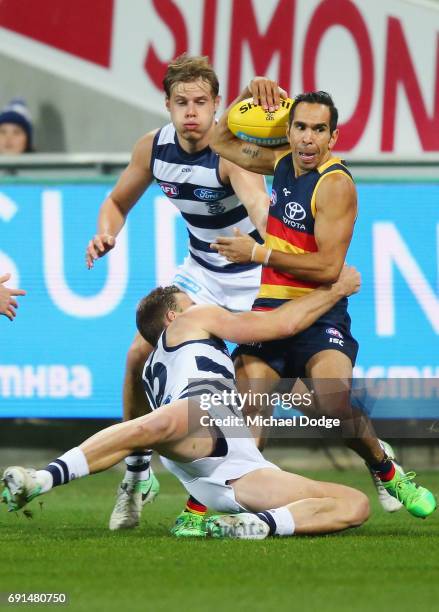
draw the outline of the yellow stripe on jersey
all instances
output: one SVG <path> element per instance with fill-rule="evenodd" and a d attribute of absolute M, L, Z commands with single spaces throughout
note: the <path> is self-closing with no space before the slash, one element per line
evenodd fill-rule
<path fill-rule="evenodd" d="M 346 167 L 341 159 L 342 158 L 335 157 L 331 157 L 328 161 L 321 165 L 321 166 L 317 167 L 317 171 L 321 174 L 331 166 L 334 165 L 341 165 L 344 167 Z"/>
<path fill-rule="evenodd" d="M 314 288 L 294 287 L 290 286 L 278 285 L 272 285 L 262 284 L 258 293 L 257 298 L 289 299 L 297 298 L 309 293 L 314 290 Z"/>
<path fill-rule="evenodd" d="M 265 239 L 264 246 L 271 249 L 286 253 L 299 254 L 304 254 L 310 252 L 294 245 L 287 241 L 267 233 Z"/>
<path fill-rule="evenodd" d="M 340 169 L 336 169 L 327 173 L 320 177 L 314 188 L 311 200 L 311 211 L 314 218 L 316 214 L 316 197 L 318 188 L 323 180 L 327 177 L 338 173 L 342 174 L 351 180 L 351 177 L 347 173 Z"/>

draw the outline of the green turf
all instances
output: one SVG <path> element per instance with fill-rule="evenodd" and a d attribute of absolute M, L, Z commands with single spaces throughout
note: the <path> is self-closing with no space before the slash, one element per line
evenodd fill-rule
<path fill-rule="evenodd" d="M 320 472 L 307 474 L 320 479 L 332 479 L 359 487 L 371 494 L 373 513 L 368 523 L 360 529 L 333 536 L 306 538 L 297 537 L 260 541 L 181 541 L 168 536 L 168 529 L 185 501 L 185 495 L 178 483 L 166 473 L 160 476 L 162 492 L 156 502 L 146 507 L 141 528 L 130 532 L 108 532 L 107 525 L 119 474 L 111 472 L 70 484 L 32 502 L 33 520 L 7 512 L 0 506 L 1 561 L 0 566 L 0 591 L 67 592 L 70 598 L 69 610 L 100 611 L 220 611 L 233 610 L 327 612 L 398 611 L 439 610 L 439 514 L 423 521 L 410 516 L 404 511 L 389 516 L 379 509 L 367 474 L 360 472 Z M 438 493 L 437 474 L 423 474 L 422 483 Z M 40 511 L 39 499 L 45 503 Z"/>

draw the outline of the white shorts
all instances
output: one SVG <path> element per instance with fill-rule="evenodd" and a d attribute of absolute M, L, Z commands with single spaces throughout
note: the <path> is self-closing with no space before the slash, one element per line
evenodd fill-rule
<path fill-rule="evenodd" d="M 242 438 L 226 437 L 227 447 L 227 454 L 223 457 L 207 457 L 187 463 L 173 461 L 163 457 L 161 459 L 164 466 L 177 477 L 190 495 L 210 509 L 218 512 L 235 513 L 247 510 L 236 501 L 233 487 L 225 483 L 259 469 L 268 468 L 279 470 L 279 467 L 265 459 L 258 449 L 250 432 L 248 437 Z"/>
<path fill-rule="evenodd" d="M 260 287 L 261 266 L 238 274 L 214 272 L 202 267 L 189 255 L 185 259 L 183 264 L 177 268 L 173 283 L 193 299 L 196 304 L 215 304 L 233 311 L 250 311 Z"/>

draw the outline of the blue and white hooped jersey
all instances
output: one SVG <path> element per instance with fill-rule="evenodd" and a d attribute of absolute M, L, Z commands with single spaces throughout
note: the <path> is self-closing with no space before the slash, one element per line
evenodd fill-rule
<path fill-rule="evenodd" d="M 228 273 L 237 273 L 256 268 L 255 264 L 241 264 L 229 263 L 225 258 L 210 248 L 210 244 L 219 236 L 233 236 L 233 228 L 237 227 L 244 234 L 249 234 L 261 243 L 262 239 L 249 218 L 245 207 L 238 199 L 231 186 L 222 183 L 219 172 L 220 157 L 208 147 L 195 154 L 189 154 L 183 150 L 178 141 L 175 128 L 171 122 L 159 130 L 154 138 L 151 159 L 151 170 L 164 194 L 171 200 L 180 211 L 186 223 L 189 236 L 189 251 L 192 258 L 201 266 L 215 272 Z"/>
<path fill-rule="evenodd" d="M 166 342 L 166 329 L 160 337 L 156 347 L 149 357 L 144 367 L 142 377 L 145 388 L 152 410 L 176 400 L 200 395 L 206 393 L 221 393 L 235 388 L 234 369 L 230 355 L 224 342 L 218 338 L 187 341 L 175 346 L 169 347 Z"/>

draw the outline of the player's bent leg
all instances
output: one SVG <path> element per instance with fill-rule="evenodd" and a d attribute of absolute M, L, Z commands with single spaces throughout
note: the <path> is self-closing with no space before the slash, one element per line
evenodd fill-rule
<path fill-rule="evenodd" d="M 294 534 L 309 535 L 335 532 L 360 525 L 366 521 L 369 515 L 369 505 L 367 497 L 361 492 L 343 485 L 315 481 L 293 474 L 268 468 L 263 468 L 249 473 L 232 483 L 237 502 L 250 511 L 233 516 L 228 515 L 212 517 L 208 522 L 208 532 L 214 537 L 231 537 L 251 539 L 260 539 L 269 535 L 285 536 Z"/>
<path fill-rule="evenodd" d="M 28 470 L 19 466 L 13 466 L 6 469 L 3 476 L 4 489 L 1 500 L 8 505 L 8 510 L 15 511 L 23 507 L 36 497 L 49 491 L 55 487 L 94 473 L 108 469 L 137 449 L 147 447 L 153 448 L 157 445 L 179 440 L 187 436 L 188 416 L 188 400 L 178 400 L 172 404 L 160 408 L 153 413 L 132 421 L 120 423 L 105 429 L 91 437 L 78 447 L 71 449 L 41 470 Z"/>
<path fill-rule="evenodd" d="M 251 390 L 253 394 L 256 393 L 266 393 L 270 391 L 279 379 L 279 375 L 261 360 L 255 357 L 246 355 L 241 355 L 236 358 L 234 363 L 237 380 L 237 384 L 238 392 L 244 394 Z M 170 532 L 177 537 L 206 537 L 206 526 L 205 519 L 207 508 L 193 497 L 190 497 L 185 508 L 177 518 Z M 265 438 L 263 429 L 256 426 L 252 429 L 252 433 L 259 448 L 263 447 L 265 443 Z M 266 407 L 257 406 L 248 404 L 243 411 L 247 414 L 254 414 L 261 409 L 265 411 Z"/>
<path fill-rule="evenodd" d="M 352 407 L 349 398 L 349 381 L 352 377 L 352 367 L 350 359 L 340 351 L 326 350 L 314 355 L 307 363 L 307 375 L 313 379 L 314 388 L 321 413 L 334 415 L 338 413 L 343 420 L 344 428 L 343 434 L 347 445 L 358 453 L 366 462 L 376 477 L 375 483 L 380 482 L 383 487 L 377 488 L 380 501 L 385 497 L 385 491 L 395 500 L 405 506 L 409 513 L 418 518 L 426 518 L 436 509 L 436 501 L 434 495 L 427 489 L 416 485 L 413 481 L 415 474 L 411 472 L 406 473 L 387 454 L 377 437 L 370 419 L 361 411 Z M 390 505 L 390 499 L 388 504 L 382 504 L 386 511 Z M 346 386 L 346 393 L 342 390 Z"/>
<path fill-rule="evenodd" d="M 109 522 L 110 530 L 128 529 L 139 526 L 141 513 L 144 505 L 153 502 L 157 496 L 160 488 L 159 483 L 150 466 L 152 451 L 148 449 L 142 449 L 125 458 L 126 470 L 122 481 L 118 486 L 115 504 Z M 130 347 L 127 355 L 123 391 L 123 414 L 124 422 L 140 417 L 150 410 L 142 384 L 142 373 L 145 362 L 153 348 L 150 344 L 143 339 L 141 335 L 137 333 Z"/>

